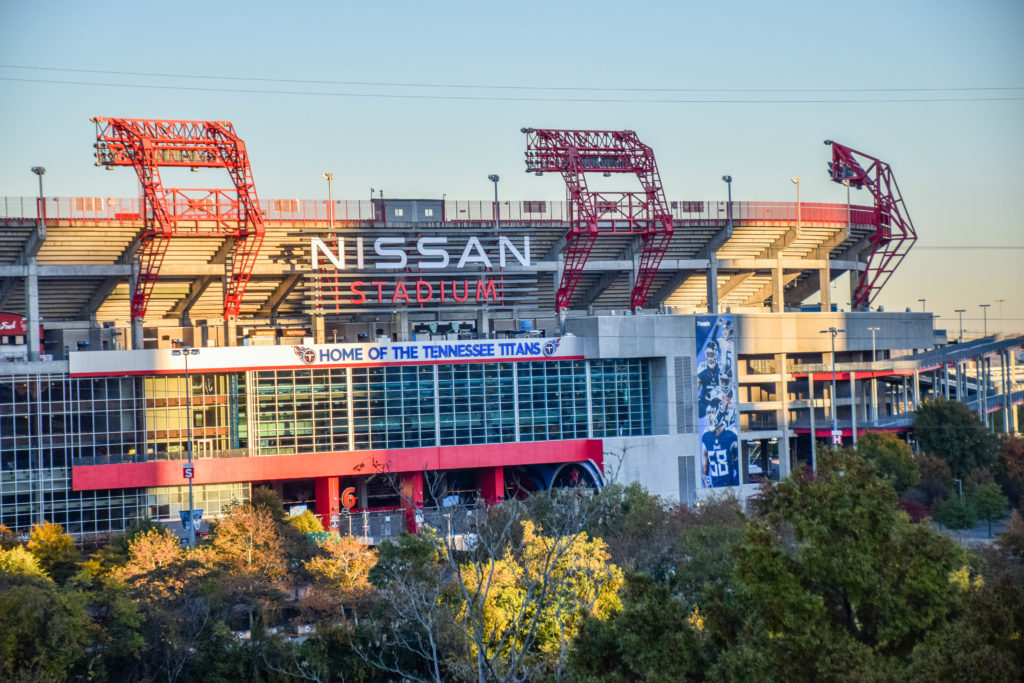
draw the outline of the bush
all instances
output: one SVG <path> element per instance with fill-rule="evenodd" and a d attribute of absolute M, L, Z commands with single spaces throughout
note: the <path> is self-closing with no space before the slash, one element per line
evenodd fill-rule
<path fill-rule="evenodd" d="M 323 525 L 319 518 L 307 509 L 300 514 L 289 518 L 288 522 L 297 529 L 305 533 L 323 533 L 324 529 Z"/>

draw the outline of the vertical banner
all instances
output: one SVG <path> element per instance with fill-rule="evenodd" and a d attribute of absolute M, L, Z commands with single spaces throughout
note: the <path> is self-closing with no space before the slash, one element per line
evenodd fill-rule
<path fill-rule="evenodd" d="M 733 333 L 733 319 L 731 315 L 696 316 L 696 342 L 698 367 L 696 375 L 700 448 L 701 486 L 706 489 L 739 485 L 739 449 L 737 403 L 737 372 Z"/>

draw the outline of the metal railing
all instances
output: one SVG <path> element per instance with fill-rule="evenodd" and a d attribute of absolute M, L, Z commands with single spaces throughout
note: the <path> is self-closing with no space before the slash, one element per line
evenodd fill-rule
<path fill-rule="evenodd" d="M 136 222 L 140 220 L 140 198 L 70 197 L 45 197 L 45 209 L 48 220 L 84 220 Z M 566 201 L 526 200 L 528 201 L 500 201 L 500 222 L 504 225 L 527 225 L 541 223 L 565 223 L 569 218 L 568 205 Z M 840 204 L 802 202 L 800 206 L 800 221 L 811 224 L 851 224 L 869 225 L 878 223 L 875 207 Z M 260 202 L 264 220 L 295 222 L 328 222 L 329 202 L 325 200 L 291 199 L 268 199 Z M 732 202 L 732 217 L 735 222 L 793 223 L 797 217 L 796 202 Z M 494 221 L 494 201 L 437 200 L 441 213 L 433 223 L 487 223 Z M 701 224 L 723 224 L 729 217 L 728 203 L 723 201 L 670 201 L 673 219 L 684 223 Z M 380 200 L 336 200 L 334 204 L 334 222 L 339 225 L 354 222 L 381 221 Z M 0 196 L 0 219 L 37 219 L 37 197 Z M 405 222 L 400 217 L 388 216 L 386 222 L 398 224 Z M 432 200 L 415 200 L 423 206 Z M 396 204 L 404 205 L 406 200 L 396 200 Z M 388 201 L 384 198 L 385 212 Z"/>

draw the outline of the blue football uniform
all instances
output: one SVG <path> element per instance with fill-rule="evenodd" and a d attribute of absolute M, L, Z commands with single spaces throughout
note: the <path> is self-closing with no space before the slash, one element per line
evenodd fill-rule
<path fill-rule="evenodd" d="M 703 418 L 707 414 L 709 405 L 713 399 L 712 392 L 719 387 L 719 375 L 720 377 L 719 365 L 709 366 L 705 363 L 700 363 L 697 374 L 699 382 L 698 395 L 698 417 Z"/>
<path fill-rule="evenodd" d="M 706 432 L 702 437 L 702 444 L 707 460 L 706 465 L 707 469 L 704 473 L 704 480 L 705 486 L 715 487 L 734 486 L 739 485 L 738 456 L 738 437 L 736 433 L 728 429 L 723 429 L 721 433 L 717 434 L 713 431 Z"/>

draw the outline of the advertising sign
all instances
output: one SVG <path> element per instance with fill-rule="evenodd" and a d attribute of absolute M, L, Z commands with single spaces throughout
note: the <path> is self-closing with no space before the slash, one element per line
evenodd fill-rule
<path fill-rule="evenodd" d="M 701 486 L 706 489 L 740 485 L 737 401 L 737 370 L 733 336 L 734 328 L 732 315 L 696 316 L 697 379 L 696 387 L 700 449 Z"/>

